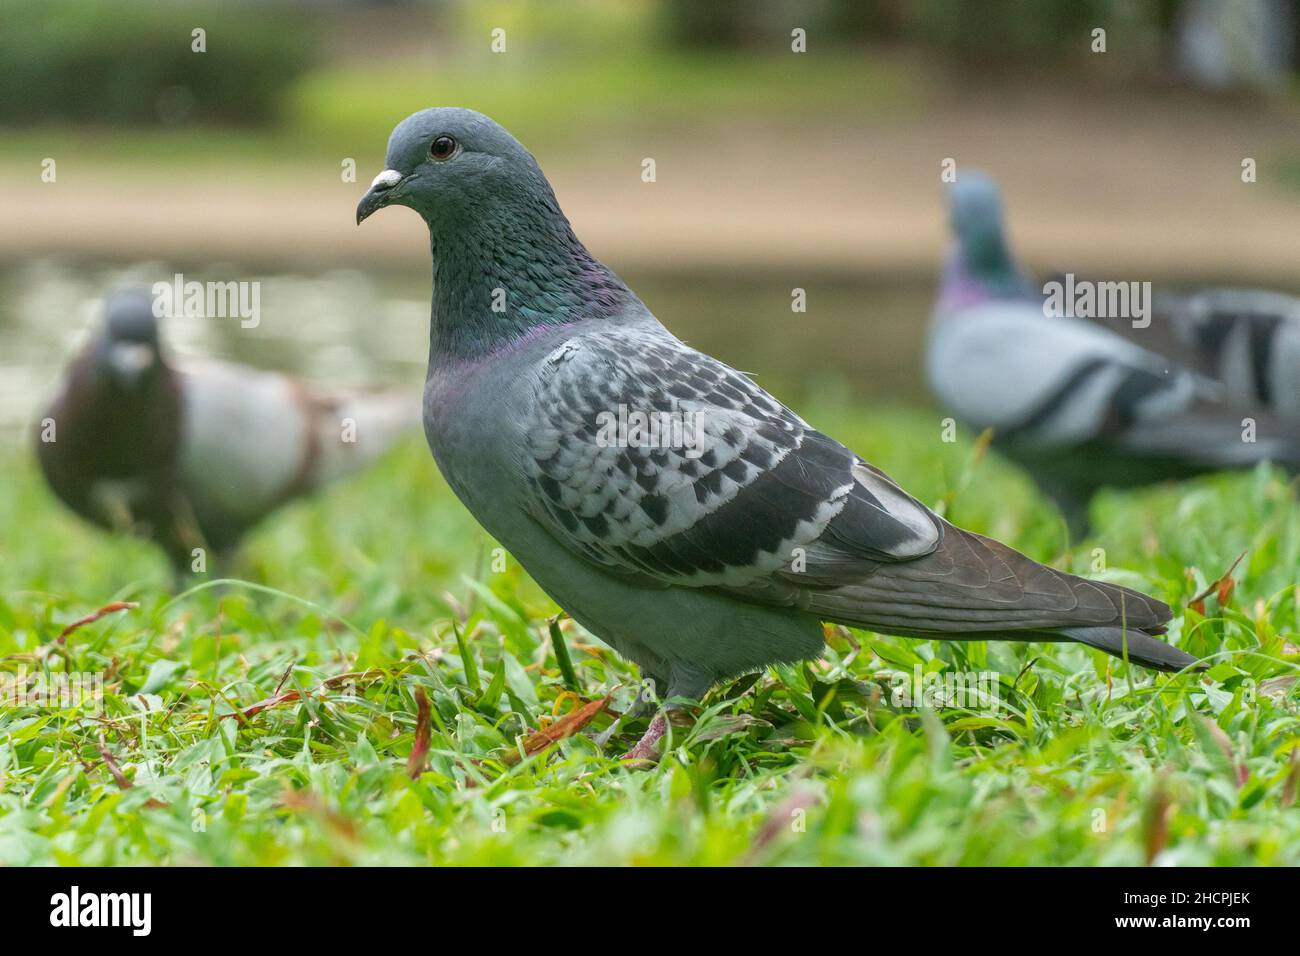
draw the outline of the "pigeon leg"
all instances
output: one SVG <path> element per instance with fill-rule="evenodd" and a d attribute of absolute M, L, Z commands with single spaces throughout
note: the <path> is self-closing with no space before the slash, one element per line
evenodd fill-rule
<path fill-rule="evenodd" d="M 661 710 L 656 714 L 646 732 L 634 747 L 624 755 L 622 759 L 633 761 L 633 767 L 640 767 L 652 765 L 658 762 L 660 756 L 654 747 L 667 731 L 667 721 L 666 712 Z"/>
<path fill-rule="evenodd" d="M 632 766 L 642 768 L 652 765 L 660 759 L 655 746 L 668 730 L 668 712 L 680 709 L 682 705 L 676 701 L 683 698 L 699 700 L 713 683 L 712 676 L 694 672 L 681 672 L 674 670 L 667 686 L 666 698 L 668 702 L 659 710 L 641 739 L 622 759 L 634 761 Z"/>

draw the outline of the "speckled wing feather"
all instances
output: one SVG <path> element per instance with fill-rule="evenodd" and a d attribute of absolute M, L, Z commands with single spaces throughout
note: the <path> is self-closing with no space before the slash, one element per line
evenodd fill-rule
<path fill-rule="evenodd" d="M 568 546 L 608 569 L 667 584 L 740 588 L 757 585 L 791 561 L 796 549 L 821 541 L 825 564 L 847 561 L 861 568 L 931 553 L 942 536 L 936 517 L 844 447 L 812 429 L 744 375 L 656 330 L 622 330 L 617 338 L 590 333 L 570 339 L 546 357 L 539 377 L 525 465 L 534 495 L 535 514 Z M 661 427 L 658 435 L 617 434 L 613 424 L 639 414 L 679 428 Z"/>

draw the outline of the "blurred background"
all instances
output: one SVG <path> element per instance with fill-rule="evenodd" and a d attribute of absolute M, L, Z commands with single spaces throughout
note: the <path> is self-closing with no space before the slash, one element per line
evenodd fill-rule
<path fill-rule="evenodd" d="M 0 18 L 0 443 L 20 438 L 109 287 L 172 278 L 262 281 L 262 323 L 252 330 L 228 320 L 176 319 L 166 333 L 175 350 L 225 355 L 338 383 L 422 380 L 429 292 L 428 242 L 417 216 L 393 210 L 356 229 L 354 204 L 382 164 L 388 131 L 409 112 L 431 105 L 468 105 L 496 117 L 538 155 L 578 233 L 680 337 L 751 372 L 792 402 L 811 389 L 862 404 L 925 402 L 918 372 L 921 341 L 946 234 L 940 175 L 943 160 L 988 169 L 1004 183 L 1013 245 L 1027 266 L 1183 284 L 1253 284 L 1300 291 L 1300 95 L 1296 53 L 1300 19 L 1293 0 L 864 0 L 718 0 L 549 0 L 545 3 L 441 0 L 114 0 L 3 1 Z M 791 311 L 792 289 L 806 289 L 807 312 Z M 1256 161 L 1257 182 L 1242 182 L 1244 159 Z M 643 159 L 655 159 L 656 181 L 642 181 Z"/>
<path fill-rule="evenodd" d="M 921 378 L 921 348 L 947 237 L 942 168 L 985 168 L 1003 183 L 1011 241 L 1025 267 L 1181 285 L 1248 285 L 1300 292 L 1300 0 L 10 0 L 0 0 L 0 676 L 57 668 L 105 675 L 107 714 L 0 712 L 0 864 L 457 862 L 1175 864 L 1292 862 L 1296 856 L 1294 679 L 1287 670 L 1300 625 L 1300 513 L 1285 475 L 1264 469 L 1102 497 L 1093 510 L 1099 532 L 1079 548 L 1026 475 L 963 434 L 948 444 Z M 574 703 L 549 660 L 563 646 L 544 623 L 557 609 L 511 560 L 499 574 L 492 542 L 441 481 L 421 436 L 413 434 L 382 465 L 268 518 L 230 572 L 249 586 L 205 582 L 173 598 L 167 564 L 150 544 L 93 529 L 57 502 L 35 465 L 35 420 L 111 288 L 173 280 L 260 283 L 260 322 L 177 317 L 164 328 L 169 350 L 298 371 L 319 385 L 409 385 L 413 408 L 426 364 L 431 270 L 425 226 L 409 209 L 387 209 L 357 228 L 354 207 L 383 162 L 390 129 L 410 112 L 433 105 L 471 106 L 498 119 L 537 155 L 578 235 L 683 339 L 741 369 L 954 521 L 1064 568 L 1150 591 L 1185 609 L 1170 635 L 1184 647 L 1224 655 L 1212 682 L 1156 694 L 1079 648 L 834 637 L 824 667 L 774 669 L 744 705 L 721 701 L 692 761 L 637 785 L 580 756 L 516 768 L 473 790 L 525 728 Z M 949 736 L 865 695 L 890 669 L 931 674 L 993 670 L 1013 678 L 1004 721 L 944 708 Z M 582 692 L 635 685 L 633 670 L 566 625 Z M 430 783 L 409 779 L 423 706 L 423 686 L 434 704 Z M 809 838 L 777 844 L 782 819 L 810 807 Z M 91 611 L 118 599 L 142 604 L 64 638 Z M 257 720 L 220 721 L 235 706 Z"/>

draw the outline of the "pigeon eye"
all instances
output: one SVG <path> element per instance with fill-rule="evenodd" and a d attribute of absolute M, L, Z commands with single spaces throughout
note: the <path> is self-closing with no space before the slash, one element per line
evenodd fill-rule
<path fill-rule="evenodd" d="M 456 151 L 457 147 L 457 143 L 452 137 L 445 135 L 440 135 L 432 141 L 430 148 L 430 155 L 434 160 L 444 161 L 452 157 Z"/>

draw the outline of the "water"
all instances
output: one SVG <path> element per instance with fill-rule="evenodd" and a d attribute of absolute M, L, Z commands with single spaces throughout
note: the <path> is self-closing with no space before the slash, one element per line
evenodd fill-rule
<path fill-rule="evenodd" d="M 181 272 L 188 279 L 226 279 L 233 275 L 260 282 L 260 323 L 245 329 L 237 318 L 178 318 L 164 321 L 164 338 L 173 356 L 216 356 L 263 367 L 290 370 L 323 385 L 419 384 L 425 371 L 430 281 L 425 270 L 383 275 L 353 270 L 334 270 L 312 275 L 257 275 L 242 267 L 155 262 L 127 265 L 41 258 L 0 267 L 0 445 L 19 441 L 55 389 L 62 369 L 101 314 L 104 294 L 123 285 L 149 286 Z M 746 371 L 787 399 L 813 389 L 842 388 L 868 401 L 886 396 L 921 401 L 920 356 L 932 288 L 929 277 L 889 281 L 844 277 L 813 278 L 775 273 L 741 275 L 655 273 L 624 276 L 652 310 L 682 339 Z M 792 311 L 792 288 L 805 289 L 807 311 Z"/>

